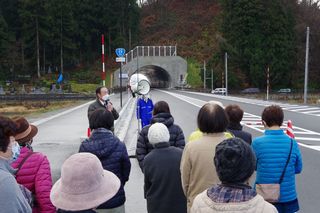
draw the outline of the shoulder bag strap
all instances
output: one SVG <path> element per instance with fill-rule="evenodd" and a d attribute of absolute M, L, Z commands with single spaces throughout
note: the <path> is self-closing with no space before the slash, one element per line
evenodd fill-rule
<path fill-rule="evenodd" d="M 33 154 L 35 153 L 32 151 L 30 152 L 29 152 L 25 158 L 21 161 L 17 168 L 16 173 L 17 174 L 27 159 Z"/>
<path fill-rule="evenodd" d="M 290 150 L 286 163 L 286 164 L 283 171 L 279 181 L 279 184 L 281 184 L 283 180 L 285 172 L 289 162 L 291 156 L 293 144 L 293 140 L 291 138 L 291 143 Z"/>

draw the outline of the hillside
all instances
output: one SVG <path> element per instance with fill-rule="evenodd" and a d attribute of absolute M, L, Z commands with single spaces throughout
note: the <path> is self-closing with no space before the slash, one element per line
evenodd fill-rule
<path fill-rule="evenodd" d="M 310 25 L 310 40 L 309 85 L 311 89 L 320 89 L 320 51 L 320 29 L 318 25 L 320 21 L 320 10 L 318 4 L 305 0 L 298 1 L 282 0 L 272 0 L 268 1 L 258 0 L 243 0 L 237 1 L 215 0 L 147 0 L 142 7 L 140 22 L 140 38 L 138 44 L 143 45 L 178 45 L 178 55 L 192 60 L 193 72 L 199 72 L 198 68 L 206 59 L 209 69 L 213 68 L 216 88 L 221 86 L 222 74 L 224 69 L 223 52 L 229 52 L 229 85 L 235 89 L 240 89 L 246 87 L 255 87 L 266 88 L 266 69 L 270 67 L 270 83 L 272 89 L 284 88 L 288 87 L 302 91 L 304 85 L 305 45 L 306 28 Z M 198 79 L 196 87 L 201 84 Z"/>
<path fill-rule="evenodd" d="M 217 31 L 215 24 L 215 20 L 218 16 L 220 10 L 217 1 L 207 0 L 196 1 L 176 0 L 170 1 L 157 1 L 157 3 L 149 4 L 145 4 L 142 8 L 140 25 L 141 41 L 142 45 L 178 45 L 178 54 L 183 57 L 189 58 L 191 57 L 201 61 L 212 56 L 212 51 L 217 50 L 217 42 L 215 42 Z"/>

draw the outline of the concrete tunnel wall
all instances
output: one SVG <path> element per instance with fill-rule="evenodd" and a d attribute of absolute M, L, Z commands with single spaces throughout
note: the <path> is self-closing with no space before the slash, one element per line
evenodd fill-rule
<path fill-rule="evenodd" d="M 132 74 L 136 73 L 139 66 L 139 73 L 145 74 L 151 82 L 151 87 L 166 88 L 173 88 L 181 85 L 187 73 L 187 62 L 182 57 L 178 56 L 169 56 L 167 57 L 139 57 L 139 59 L 136 58 L 132 61 L 124 65 L 123 64 L 122 73 L 128 73 L 129 79 Z M 114 75 L 114 86 L 120 86 L 120 79 L 119 77 L 120 73 L 120 69 L 117 69 Z M 128 79 L 122 78 L 122 86 L 124 87 L 128 84 Z"/>

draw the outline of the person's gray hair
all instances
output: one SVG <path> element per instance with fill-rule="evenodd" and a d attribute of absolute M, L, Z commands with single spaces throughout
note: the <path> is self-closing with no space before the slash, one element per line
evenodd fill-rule
<path fill-rule="evenodd" d="M 222 103 L 222 102 L 212 100 L 207 103 L 214 104 L 221 106 L 223 109 L 224 107 Z"/>
<path fill-rule="evenodd" d="M 151 125 L 148 131 L 148 139 L 151 145 L 152 143 L 153 147 L 155 144 L 163 142 L 169 142 L 170 138 L 170 134 L 168 129 L 164 124 L 160 123 L 156 123 L 152 125 Z"/>

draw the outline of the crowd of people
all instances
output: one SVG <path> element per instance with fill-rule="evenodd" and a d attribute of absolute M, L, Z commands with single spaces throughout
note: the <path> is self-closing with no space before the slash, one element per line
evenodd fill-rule
<path fill-rule="evenodd" d="M 302 157 L 297 142 L 285 134 L 281 127 L 284 117 L 281 107 L 274 105 L 264 108 L 261 118 L 266 131 L 263 135 L 252 140 L 252 135 L 242 129 L 241 121 L 244 111 L 237 105 L 229 105 L 225 107 L 219 102 L 209 101 L 199 111 L 197 117 L 197 128 L 187 142 L 181 127 L 175 123 L 167 102 L 161 101 L 154 104 L 150 124 L 145 125 L 138 135 L 136 156 L 144 176 L 144 196 L 147 202 L 148 213 L 213 213 L 217 212 L 270 213 L 293 213 L 299 211 L 299 204 L 296 191 L 295 175 L 302 172 Z M 86 213 L 94 212 L 107 213 L 124 213 L 126 198 L 124 187 L 129 180 L 131 165 L 125 144 L 113 133 L 115 121 L 119 116 L 109 99 L 107 87 L 100 87 L 96 90 L 97 100 L 89 106 L 88 113 L 89 126 L 93 133 L 80 144 L 79 153 L 70 156 L 62 165 L 60 178 L 52 187 L 52 181 L 49 161 L 43 153 L 32 151 L 33 138 L 38 134 L 38 129 L 22 117 L 11 118 L 0 116 L 0 202 L 1 212 L 9 213 L 48 213 L 52 212 L 67 213 L 71 212 Z"/>

